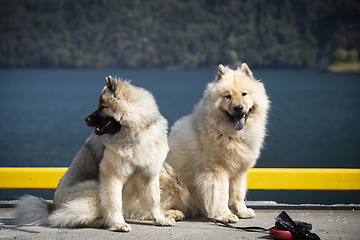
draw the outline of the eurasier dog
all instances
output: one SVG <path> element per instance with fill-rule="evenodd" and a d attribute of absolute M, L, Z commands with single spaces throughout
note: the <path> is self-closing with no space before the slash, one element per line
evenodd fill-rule
<path fill-rule="evenodd" d="M 131 216 L 137 216 L 136 209 L 148 209 L 156 225 L 169 226 L 174 225 L 174 218 L 165 218 L 160 208 L 159 175 L 168 151 L 167 136 L 167 121 L 159 112 L 158 107 L 151 93 L 141 88 L 133 86 L 128 82 L 119 80 L 109 76 L 106 80 L 106 84 L 99 98 L 98 109 L 86 118 L 87 125 L 94 128 L 84 145 L 74 158 L 68 170 L 59 183 L 54 196 L 53 204 L 49 204 L 40 198 L 29 196 L 21 198 L 16 210 L 16 215 L 19 223 L 24 224 L 50 225 L 58 227 L 105 227 L 115 231 L 130 231 L 130 227 L 124 220 L 123 214 Z M 138 208 L 132 208 L 135 202 Z M 173 213 L 177 211 L 169 211 Z"/>
<path fill-rule="evenodd" d="M 247 186 L 247 173 L 255 164 L 260 154 L 266 131 L 267 114 L 269 106 L 269 101 L 262 83 L 254 79 L 253 74 L 245 63 L 235 71 L 219 64 L 217 76 L 214 82 L 209 83 L 200 102 L 196 105 L 192 113 L 182 118 L 172 127 L 169 142 L 170 149 L 166 161 L 165 168 L 176 172 L 178 179 L 184 183 L 188 189 L 189 199 L 172 204 L 170 203 L 177 198 L 163 198 L 162 206 L 169 205 L 176 209 L 182 210 L 185 214 L 199 212 L 208 217 L 227 222 L 237 222 L 238 218 L 251 218 L 255 216 L 254 210 L 246 207 L 244 202 Z M 162 185 L 166 181 L 162 180 L 160 184 L 163 191 L 172 188 Z M 170 180 L 171 176 L 162 174 L 161 178 Z"/>

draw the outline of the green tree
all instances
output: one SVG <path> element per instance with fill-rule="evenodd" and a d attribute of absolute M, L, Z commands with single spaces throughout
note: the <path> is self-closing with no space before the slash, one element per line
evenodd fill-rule
<path fill-rule="evenodd" d="M 355 49 L 351 49 L 348 54 L 348 58 L 350 62 L 357 62 L 358 60 L 358 53 Z"/>
<path fill-rule="evenodd" d="M 347 50 L 343 49 L 339 48 L 341 49 L 337 49 L 334 53 L 334 57 L 336 62 L 343 62 L 347 61 L 348 57 L 348 55 L 349 55 Z"/>

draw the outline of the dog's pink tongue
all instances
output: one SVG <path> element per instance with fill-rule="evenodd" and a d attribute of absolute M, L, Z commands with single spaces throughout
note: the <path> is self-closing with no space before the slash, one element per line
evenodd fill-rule
<path fill-rule="evenodd" d="M 234 116 L 234 126 L 236 130 L 240 130 L 244 127 L 245 123 L 245 117 L 244 115 L 242 116 Z"/>

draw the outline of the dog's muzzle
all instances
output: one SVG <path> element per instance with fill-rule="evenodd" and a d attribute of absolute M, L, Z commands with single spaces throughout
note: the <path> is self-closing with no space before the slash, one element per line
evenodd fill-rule
<path fill-rule="evenodd" d="M 95 134 L 99 135 L 110 134 L 114 134 L 120 130 L 121 126 L 114 118 L 110 116 L 105 114 L 102 112 L 102 108 L 100 108 L 88 116 L 85 120 L 86 124 L 90 127 L 94 127 L 95 133 Z"/>
<path fill-rule="evenodd" d="M 237 130 L 242 130 L 246 123 L 248 117 L 251 111 L 251 108 L 246 114 L 243 112 L 243 108 L 240 104 L 239 106 L 236 106 L 232 109 L 234 110 L 234 114 L 233 115 L 226 111 L 228 115 L 229 114 L 231 118 L 232 120 L 233 118 L 234 124 L 234 128 Z"/>

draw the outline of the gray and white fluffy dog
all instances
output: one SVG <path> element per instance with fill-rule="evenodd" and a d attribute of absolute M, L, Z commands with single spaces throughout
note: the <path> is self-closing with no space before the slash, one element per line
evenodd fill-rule
<path fill-rule="evenodd" d="M 160 207 L 159 175 L 168 151 L 167 134 L 167 121 L 160 113 L 155 100 L 151 93 L 144 89 L 132 85 L 127 81 L 123 81 L 109 76 L 99 98 L 98 109 L 86 118 L 87 125 L 94 128 L 84 145 L 74 158 L 68 170 L 59 183 L 54 195 L 53 204 L 48 203 L 42 199 L 32 196 L 25 196 L 21 198 L 16 209 L 16 218 L 19 224 L 48 225 L 56 227 L 105 227 L 111 230 L 125 232 L 130 231 L 130 226 L 124 221 L 124 216 L 139 216 L 138 211 L 143 212 L 146 208 L 157 225 L 170 226 L 174 225 L 174 219 L 171 215 L 175 211 L 170 211 L 169 217 L 165 217 Z"/>

